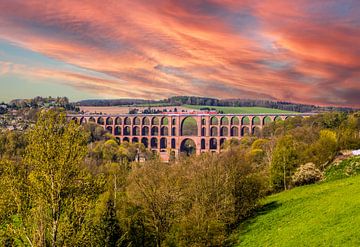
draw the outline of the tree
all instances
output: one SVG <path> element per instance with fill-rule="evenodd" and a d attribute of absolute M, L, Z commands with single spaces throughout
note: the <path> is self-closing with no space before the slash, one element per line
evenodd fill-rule
<path fill-rule="evenodd" d="M 44 229 L 38 232 L 48 245 L 56 246 L 58 243 L 59 226 L 66 206 L 73 203 L 76 193 L 82 192 L 84 179 L 81 165 L 86 153 L 86 146 L 87 136 L 86 132 L 82 131 L 82 127 L 77 125 L 73 122 L 67 123 L 64 114 L 59 114 L 53 111 L 42 111 L 35 126 L 28 134 L 28 140 L 29 144 L 26 150 L 25 162 L 30 165 L 32 169 L 29 175 L 29 182 L 32 189 L 31 194 L 31 199 L 34 206 L 33 212 L 35 212 L 39 224 L 42 224 Z"/>

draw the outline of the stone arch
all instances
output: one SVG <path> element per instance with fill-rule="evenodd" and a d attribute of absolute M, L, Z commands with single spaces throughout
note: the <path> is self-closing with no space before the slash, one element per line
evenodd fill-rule
<path fill-rule="evenodd" d="M 218 121 L 217 117 L 213 116 L 214 117 L 211 117 L 210 121 L 210 125 L 218 125 Z"/>
<path fill-rule="evenodd" d="M 163 117 L 161 120 L 161 125 L 168 125 L 168 121 L 169 122 L 167 117 Z"/>
<path fill-rule="evenodd" d="M 220 129 L 220 136 L 228 136 L 228 128 L 224 126 L 223 125 Z"/>
<path fill-rule="evenodd" d="M 274 121 L 282 121 L 282 120 L 281 116 L 276 116 L 274 119 Z"/>
<path fill-rule="evenodd" d="M 172 138 L 171 141 L 171 148 L 174 149 L 176 148 L 176 142 L 175 138 Z"/>
<path fill-rule="evenodd" d="M 206 119 L 204 118 L 201 119 L 201 124 L 204 125 L 206 125 Z"/>
<path fill-rule="evenodd" d="M 223 149 L 224 147 L 225 141 L 226 143 L 226 138 L 221 138 L 220 141 L 220 149 Z"/>
<path fill-rule="evenodd" d="M 90 122 L 95 123 L 96 121 L 94 117 L 90 117 L 89 120 L 89 124 Z"/>
<path fill-rule="evenodd" d="M 204 127 L 202 127 L 201 132 L 201 136 L 206 136 L 206 128 Z"/>
<path fill-rule="evenodd" d="M 140 130 L 139 126 L 134 126 L 133 129 L 132 135 L 136 136 L 140 136 Z"/>
<path fill-rule="evenodd" d="M 106 125 L 113 125 L 113 118 L 112 117 L 108 117 L 106 120 Z"/>
<path fill-rule="evenodd" d="M 106 129 L 108 132 L 112 134 L 113 133 L 113 129 L 112 126 L 107 126 Z"/>
<path fill-rule="evenodd" d="M 163 138 L 160 139 L 160 149 L 166 149 L 167 147 L 167 139 L 163 137 Z"/>
<path fill-rule="evenodd" d="M 121 125 L 122 123 L 122 119 L 120 117 L 116 117 L 115 120 L 115 125 Z"/>
<path fill-rule="evenodd" d="M 115 129 L 115 135 L 121 135 L 121 127 L 120 126 L 116 126 Z"/>
<path fill-rule="evenodd" d="M 183 119 L 181 125 L 181 135 L 184 136 L 197 136 L 198 134 L 198 128 L 196 120 L 192 117 L 187 117 Z"/>
<path fill-rule="evenodd" d="M 78 121 L 77 117 L 73 117 L 72 116 L 71 121 L 75 121 L 73 122 L 78 123 Z"/>
<path fill-rule="evenodd" d="M 153 117 L 152 120 L 152 125 L 159 125 L 159 118 L 157 117 Z"/>
<path fill-rule="evenodd" d="M 125 117 L 124 122 L 125 125 L 131 125 L 131 119 L 129 117 Z"/>
<path fill-rule="evenodd" d="M 172 121 L 172 125 L 176 125 L 176 118 L 173 118 Z"/>
<path fill-rule="evenodd" d="M 142 124 L 145 125 L 150 125 L 150 121 L 148 117 L 144 117 L 142 120 Z"/>
<path fill-rule="evenodd" d="M 142 135 L 144 136 L 148 136 L 149 134 L 149 127 L 148 126 L 144 126 L 142 129 Z"/>
<path fill-rule="evenodd" d="M 209 149 L 213 149 L 214 150 L 215 149 L 216 151 L 217 147 L 217 139 L 215 138 L 211 138 L 209 142 Z"/>
<path fill-rule="evenodd" d="M 172 136 L 176 136 L 176 127 L 172 127 L 171 134 Z"/>
<path fill-rule="evenodd" d="M 101 117 L 99 117 L 97 121 L 98 124 L 103 125 L 104 125 L 105 122 L 103 118 Z"/>
<path fill-rule="evenodd" d="M 231 125 L 239 125 L 240 123 L 240 122 L 238 117 L 235 116 L 231 118 Z"/>
<path fill-rule="evenodd" d="M 206 143 L 205 139 L 201 139 L 201 148 L 202 150 L 206 149 Z"/>
<path fill-rule="evenodd" d="M 263 121 L 263 125 L 264 125 L 268 124 L 272 122 L 272 120 L 270 116 L 265 116 L 267 117 L 264 117 Z"/>
<path fill-rule="evenodd" d="M 149 144 L 148 142 L 148 138 L 144 137 L 141 139 L 141 143 L 145 146 L 143 147 L 148 148 Z"/>
<path fill-rule="evenodd" d="M 129 144 L 130 141 L 128 137 L 124 137 L 123 140 L 123 142 L 128 142 Z"/>
<path fill-rule="evenodd" d="M 238 136 L 239 135 L 239 131 L 238 127 L 235 126 L 231 128 L 230 135 L 233 136 Z"/>
<path fill-rule="evenodd" d="M 139 141 L 138 137 L 133 137 L 132 139 L 132 143 L 138 143 Z"/>
<path fill-rule="evenodd" d="M 252 118 L 252 124 L 255 125 L 261 125 L 261 120 L 259 116 L 256 116 Z"/>
<path fill-rule="evenodd" d="M 135 117 L 133 120 L 133 124 L 136 125 L 140 125 L 141 122 L 139 117 Z"/>
<path fill-rule="evenodd" d="M 244 116 L 241 121 L 241 124 L 244 125 L 249 125 L 250 124 L 250 120 L 248 116 Z"/>
<path fill-rule="evenodd" d="M 181 153 L 185 153 L 187 155 L 191 155 L 196 153 L 196 145 L 195 141 L 190 138 L 185 138 L 181 143 L 180 147 L 180 151 Z"/>
<path fill-rule="evenodd" d="M 158 148 L 158 139 L 153 137 L 152 139 L 151 137 L 151 148 Z"/>
<path fill-rule="evenodd" d="M 123 135 L 127 136 L 131 135 L 131 130 L 129 126 L 125 126 L 123 130 Z"/>
<path fill-rule="evenodd" d="M 227 117 L 223 116 L 220 121 L 220 124 L 223 125 L 228 125 L 229 123 L 229 121 Z"/>
<path fill-rule="evenodd" d="M 87 119 L 83 117 L 81 117 L 80 120 L 80 124 L 82 124 L 87 123 Z"/>
<path fill-rule="evenodd" d="M 244 126 L 244 127 L 241 128 L 241 136 L 251 135 L 250 134 L 250 132 L 249 127 Z"/>
<path fill-rule="evenodd" d="M 254 126 L 252 129 L 252 135 L 259 137 L 261 136 L 261 128 L 257 126 Z"/>
<path fill-rule="evenodd" d="M 218 136 L 218 128 L 214 126 L 212 128 L 211 126 L 210 132 L 210 136 Z"/>
<path fill-rule="evenodd" d="M 169 132 L 168 134 L 168 127 L 164 126 L 162 127 L 161 128 L 160 135 L 163 136 L 168 136 Z"/>
<path fill-rule="evenodd" d="M 157 126 L 153 126 L 155 127 L 152 127 L 151 131 L 151 135 L 154 136 L 160 135 L 159 134 L 159 128 Z"/>

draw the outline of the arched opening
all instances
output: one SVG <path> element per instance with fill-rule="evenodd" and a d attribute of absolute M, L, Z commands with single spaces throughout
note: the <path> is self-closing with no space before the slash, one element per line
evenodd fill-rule
<path fill-rule="evenodd" d="M 235 116 L 236 117 L 232 117 L 231 121 L 231 125 L 239 125 L 240 121 L 239 123 L 239 118 Z"/>
<path fill-rule="evenodd" d="M 161 120 L 161 125 L 168 125 L 168 118 L 167 117 L 163 117 Z"/>
<path fill-rule="evenodd" d="M 215 116 L 211 118 L 210 121 L 210 125 L 218 125 L 218 120 Z"/>
<path fill-rule="evenodd" d="M 252 135 L 257 136 L 255 137 L 260 137 L 261 135 L 261 129 L 260 128 L 255 126 L 256 127 L 253 127 L 252 131 Z"/>
<path fill-rule="evenodd" d="M 188 138 L 186 139 L 184 139 L 181 143 L 180 148 L 180 152 L 184 153 L 189 156 L 190 155 L 195 154 L 196 152 L 196 145 L 194 141 L 192 139 Z"/>
<path fill-rule="evenodd" d="M 115 138 L 117 143 L 120 145 L 121 143 L 121 139 L 118 137 Z"/>
<path fill-rule="evenodd" d="M 154 126 L 153 128 L 152 126 L 151 133 L 152 136 L 157 136 L 159 134 L 159 130 L 158 127 Z"/>
<path fill-rule="evenodd" d="M 171 148 L 174 149 L 176 148 L 176 141 L 173 137 L 171 140 Z"/>
<path fill-rule="evenodd" d="M 250 124 L 250 120 L 249 117 L 246 116 L 242 118 L 241 123 L 243 125 L 249 125 Z"/>
<path fill-rule="evenodd" d="M 131 130 L 129 126 L 124 127 L 124 128 L 123 132 L 124 130 L 124 135 L 127 136 L 128 136 L 132 133 L 130 133 Z"/>
<path fill-rule="evenodd" d="M 253 117 L 252 122 L 253 125 L 260 125 L 261 123 L 261 121 L 259 117 L 257 116 L 255 117 Z"/>
<path fill-rule="evenodd" d="M 267 116 L 263 119 L 263 124 L 265 125 L 271 123 L 272 121 L 271 117 Z"/>
<path fill-rule="evenodd" d="M 140 136 L 140 128 L 137 126 L 135 126 L 134 128 L 133 126 L 133 130 L 132 135 L 136 136 Z"/>
<path fill-rule="evenodd" d="M 151 148 L 158 148 L 158 142 L 157 138 L 151 138 Z"/>
<path fill-rule="evenodd" d="M 133 137 L 132 139 L 132 143 L 138 143 L 139 141 L 140 140 L 136 137 Z"/>
<path fill-rule="evenodd" d="M 162 127 L 160 132 L 161 136 L 168 136 L 168 127 L 164 126 L 165 127 Z"/>
<path fill-rule="evenodd" d="M 90 117 L 89 120 L 89 122 L 95 123 L 96 122 L 94 117 Z"/>
<path fill-rule="evenodd" d="M 281 116 L 276 116 L 274 119 L 274 121 L 282 121 L 282 120 Z"/>
<path fill-rule="evenodd" d="M 99 117 L 97 121 L 98 124 L 103 125 L 104 125 L 104 121 L 105 122 L 103 118 L 101 117 Z"/>
<path fill-rule="evenodd" d="M 142 128 L 142 135 L 144 136 L 148 136 L 149 134 L 149 127 L 145 126 Z"/>
<path fill-rule="evenodd" d="M 157 117 L 153 117 L 152 120 L 152 125 L 159 125 L 159 118 Z"/>
<path fill-rule="evenodd" d="M 148 148 L 148 138 L 143 137 L 141 140 L 141 143 L 145 146 L 143 147 Z"/>
<path fill-rule="evenodd" d="M 220 132 L 220 136 L 228 136 L 228 128 L 226 127 L 221 127 Z"/>
<path fill-rule="evenodd" d="M 144 117 L 142 120 L 142 124 L 145 125 L 150 125 L 150 121 L 148 117 Z"/>
<path fill-rule="evenodd" d="M 136 125 L 140 125 L 140 118 L 139 117 L 135 117 L 133 120 L 133 124 Z"/>
<path fill-rule="evenodd" d="M 210 136 L 218 136 L 218 128 L 216 127 L 211 127 L 210 132 Z"/>
<path fill-rule="evenodd" d="M 172 131 L 171 134 L 172 136 L 176 136 L 176 127 L 172 127 Z"/>
<path fill-rule="evenodd" d="M 235 127 L 235 126 L 231 128 L 231 132 L 230 135 L 233 136 L 238 136 L 239 134 L 238 127 Z"/>
<path fill-rule="evenodd" d="M 227 117 L 222 117 L 220 122 L 222 126 L 223 125 L 228 125 L 229 123 L 229 121 Z"/>
<path fill-rule="evenodd" d="M 107 126 L 106 129 L 108 132 L 112 134 L 113 130 L 112 126 Z"/>
<path fill-rule="evenodd" d="M 123 140 L 123 142 L 128 142 L 129 144 L 129 138 L 128 137 L 124 137 Z"/>
<path fill-rule="evenodd" d="M 205 139 L 201 139 L 201 148 L 203 151 L 206 147 Z"/>
<path fill-rule="evenodd" d="M 224 143 L 225 145 L 226 139 L 225 138 L 221 138 L 220 141 L 220 149 L 223 149 L 224 147 Z"/>
<path fill-rule="evenodd" d="M 176 125 L 176 118 L 173 118 L 172 121 L 172 125 Z"/>
<path fill-rule="evenodd" d="M 71 121 L 76 122 L 74 123 L 78 123 L 78 119 L 76 117 L 72 117 Z"/>
<path fill-rule="evenodd" d="M 212 138 L 210 139 L 209 148 L 211 149 L 215 149 L 216 151 L 217 147 L 217 139 L 216 138 Z"/>
<path fill-rule="evenodd" d="M 166 149 L 167 147 L 167 139 L 165 138 L 161 138 L 160 141 L 160 148 L 162 149 Z"/>
<path fill-rule="evenodd" d="M 113 119 L 110 117 L 109 116 L 106 120 L 106 125 L 113 125 Z"/>
<path fill-rule="evenodd" d="M 117 126 L 115 128 L 115 135 L 121 135 L 121 127 Z"/>
<path fill-rule="evenodd" d="M 181 135 L 184 136 L 197 136 L 198 134 L 197 122 L 196 121 L 193 117 L 187 117 L 182 121 L 181 126 Z"/>
<path fill-rule="evenodd" d="M 131 119 L 128 117 L 127 116 L 124 120 L 124 124 L 127 125 L 131 125 Z"/>
<path fill-rule="evenodd" d="M 80 124 L 82 124 L 87 123 L 87 122 L 86 118 L 82 117 L 80 120 Z"/>
<path fill-rule="evenodd" d="M 120 117 L 116 117 L 115 121 L 115 125 L 121 125 L 122 123 L 122 121 Z"/>
<path fill-rule="evenodd" d="M 206 129 L 204 126 L 201 131 L 201 136 L 206 136 Z"/>
<path fill-rule="evenodd" d="M 250 132 L 249 128 L 245 126 L 246 127 L 242 127 L 241 132 L 241 136 L 245 136 L 250 134 Z"/>
<path fill-rule="evenodd" d="M 206 125 L 206 119 L 204 118 L 202 118 L 201 123 L 202 125 Z"/>

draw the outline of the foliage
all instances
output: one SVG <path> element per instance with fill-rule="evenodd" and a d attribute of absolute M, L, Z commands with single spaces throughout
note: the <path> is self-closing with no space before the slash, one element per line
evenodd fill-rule
<path fill-rule="evenodd" d="M 337 163 L 335 163 L 328 167 L 325 171 L 325 179 L 326 181 L 330 181 L 344 178 L 359 175 L 360 173 L 360 156 L 354 156 Z"/>
<path fill-rule="evenodd" d="M 299 186 L 303 185 L 312 184 L 322 179 L 323 175 L 321 171 L 317 169 L 314 163 L 307 163 L 303 165 L 302 165 L 298 168 L 297 169 L 295 173 L 292 177 L 292 181 L 294 185 Z"/>

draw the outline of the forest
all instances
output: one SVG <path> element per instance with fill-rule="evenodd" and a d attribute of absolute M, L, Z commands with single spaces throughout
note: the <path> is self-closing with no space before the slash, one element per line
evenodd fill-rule
<path fill-rule="evenodd" d="M 271 122 L 264 129 L 261 136 L 246 136 L 239 140 L 231 139 L 225 143 L 220 154 L 203 154 L 199 156 L 182 156 L 173 162 L 165 163 L 139 143 L 117 143 L 116 139 L 96 124 L 78 125 L 72 121 L 68 122 L 63 111 L 55 110 L 42 110 L 39 114 L 35 125 L 23 132 L 5 131 L 0 133 L 0 245 L 5 246 L 231 246 L 237 243 L 234 233 L 241 222 L 250 217 L 259 205 L 261 199 L 269 194 L 320 181 L 333 160 L 344 150 L 360 149 L 360 113 L 333 112 L 320 114 L 305 118 L 295 117 L 282 121 Z M 140 153 L 146 157 L 146 162 L 136 162 L 136 156 Z"/>

